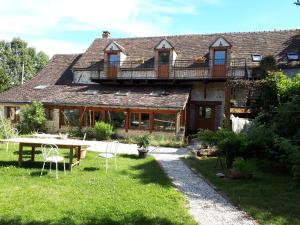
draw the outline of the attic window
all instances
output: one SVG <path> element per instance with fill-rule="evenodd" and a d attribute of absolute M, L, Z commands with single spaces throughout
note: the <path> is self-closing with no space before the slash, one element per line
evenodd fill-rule
<path fill-rule="evenodd" d="M 98 90 L 86 90 L 86 91 L 82 93 L 85 95 L 94 95 L 98 93 Z"/>
<path fill-rule="evenodd" d="M 254 54 L 250 55 L 252 56 L 252 61 L 255 62 L 260 62 L 262 59 L 262 55 L 258 54 Z"/>
<path fill-rule="evenodd" d="M 37 85 L 39 86 L 35 86 L 34 89 L 38 90 L 42 90 L 48 87 L 50 85 Z"/>
<path fill-rule="evenodd" d="M 287 56 L 288 61 L 299 61 L 299 55 L 296 53 L 288 53 Z"/>
<path fill-rule="evenodd" d="M 128 92 L 121 91 L 117 91 L 115 94 L 115 96 L 127 96 L 128 94 Z"/>

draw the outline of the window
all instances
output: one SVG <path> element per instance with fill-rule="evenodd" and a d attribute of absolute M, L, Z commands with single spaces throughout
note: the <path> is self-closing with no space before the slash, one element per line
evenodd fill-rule
<path fill-rule="evenodd" d="M 210 107 L 204 106 L 200 106 L 199 109 L 199 117 L 202 119 L 210 119 L 212 116 L 212 108 Z"/>
<path fill-rule="evenodd" d="M 255 62 L 260 62 L 262 59 L 262 55 L 258 54 L 252 54 L 251 57 L 252 57 L 252 61 Z"/>
<path fill-rule="evenodd" d="M 296 53 L 288 53 L 287 56 L 288 61 L 299 61 L 299 55 Z"/>
<path fill-rule="evenodd" d="M 137 128 L 135 129 L 139 128 L 140 121 L 139 120 L 139 113 L 131 113 L 130 122 L 130 128 L 134 128 L 132 129 Z"/>
<path fill-rule="evenodd" d="M 149 123 L 150 119 L 149 114 L 145 113 L 141 113 L 141 118 L 140 127 L 144 129 L 148 129 L 149 127 Z"/>
<path fill-rule="evenodd" d="M 154 114 L 154 128 L 155 130 L 170 131 L 175 131 L 176 119 L 176 114 Z"/>
<path fill-rule="evenodd" d="M 19 113 L 20 115 L 20 108 L 18 107 L 6 107 L 6 118 L 10 119 L 13 122 L 18 122 L 20 118 Z"/>
<path fill-rule="evenodd" d="M 114 112 L 108 111 L 108 119 L 109 123 L 113 125 L 115 129 L 116 128 L 124 128 L 125 126 L 125 113 L 123 112 Z"/>
<path fill-rule="evenodd" d="M 169 64 L 170 58 L 170 53 L 168 52 L 159 52 L 159 63 L 160 65 L 164 65 Z"/>
<path fill-rule="evenodd" d="M 150 117 L 148 113 L 131 113 L 130 120 L 130 128 L 135 129 L 149 129 Z"/>
<path fill-rule="evenodd" d="M 88 111 L 85 112 L 85 125 L 88 127 L 93 127 L 97 121 L 98 122 L 103 121 L 104 119 L 102 115 L 103 115 L 101 111 L 86 110 Z"/>
<path fill-rule="evenodd" d="M 52 121 L 53 119 L 54 110 L 50 108 L 45 108 L 45 112 L 46 118 L 47 120 Z"/>
<path fill-rule="evenodd" d="M 118 65 L 120 60 L 120 58 L 118 54 L 116 53 L 114 54 L 109 54 L 109 63 L 112 65 Z"/>
<path fill-rule="evenodd" d="M 226 51 L 224 50 L 216 50 L 214 54 L 215 54 L 214 57 L 214 64 L 217 65 L 221 65 L 225 64 L 226 55 Z"/>
<path fill-rule="evenodd" d="M 89 110 L 85 112 L 85 125 L 91 127 L 93 126 L 93 119 L 92 121 L 93 115 L 93 111 Z"/>
<path fill-rule="evenodd" d="M 62 123 L 63 125 L 72 126 L 76 126 L 80 125 L 80 110 L 78 109 L 64 109 L 66 110 L 62 110 Z"/>

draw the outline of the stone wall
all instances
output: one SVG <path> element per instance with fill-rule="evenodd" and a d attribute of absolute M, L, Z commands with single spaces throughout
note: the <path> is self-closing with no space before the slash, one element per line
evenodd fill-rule
<path fill-rule="evenodd" d="M 53 116 L 52 120 L 47 120 L 46 123 L 46 127 L 48 132 L 51 133 L 58 133 L 58 131 L 62 130 L 59 127 L 59 109 L 54 109 L 53 112 Z"/>

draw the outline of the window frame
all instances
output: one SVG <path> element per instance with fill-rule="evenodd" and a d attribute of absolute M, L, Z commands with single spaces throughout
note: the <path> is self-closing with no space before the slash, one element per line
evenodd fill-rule
<path fill-rule="evenodd" d="M 152 113 L 148 112 L 143 112 L 131 111 L 129 117 L 129 122 L 128 120 L 129 125 L 129 129 L 138 130 L 150 130 L 151 124 L 150 126 L 151 121 L 151 117 L 150 114 Z M 141 123 L 142 121 L 142 114 L 147 114 L 149 119 L 147 120 L 149 121 L 148 126 L 147 128 L 142 127 Z M 132 124 L 132 114 L 137 114 L 138 116 L 138 125 L 137 127 L 133 127 Z"/>
<path fill-rule="evenodd" d="M 254 53 L 255 54 L 251 54 L 252 63 L 253 62 L 261 62 L 261 61 L 263 58 L 264 57 L 260 54 Z M 255 58 L 257 57 L 261 57 L 259 59 Z"/>
<path fill-rule="evenodd" d="M 300 57 L 299 59 L 299 54 L 293 52 L 289 52 L 288 54 L 287 52 L 287 58 L 288 62 L 290 62 L 299 61 Z M 289 58 L 293 56 L 296 56 L 296 58 Z"/>
<path fill-rule="evenodd" d="M 176 132 L 177 120 L 177 113 L 168 113 L 158 112 L 154 112 L 153 115 L 153 130 L 156 131 L 171 132 Z M 155 115 L 170 115 L 174 116 L 174 129 L 170 130 L 162 129 L 157 129 L 157 126 L 155 124 Z"/>
<path fill-rule="evenodd" d="M 78 110 L 79 112 L 79 119 L 78 124 L 82 125 L 82 123 L 81 116 L 82 118 L 81 109 L 79 108 L 63 108 L 61 109 L 60 110 L 60 126 L 75 126 L 77 125 L 73 125 L 71 124 L 67 125 L 65 122 L 64 111 L 69 110 Z"/>

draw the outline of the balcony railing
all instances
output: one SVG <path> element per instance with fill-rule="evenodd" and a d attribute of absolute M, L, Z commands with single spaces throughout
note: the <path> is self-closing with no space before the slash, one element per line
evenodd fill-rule
<path fill-rule="evenodd" d="M 97 68 L 98 73 L 91 78 L 95 81 L 104 80 L 128 80 L 141 79 L 164 80 L 169 80 L 173 79 L 178 80 L 190 80 L 213 79 L 225 79 L 229 78 L 236 79 L 247 78 L 247 74 L 246 59 L 233 59 L 228 62 L 215 60 L 204 62 L 199 62 L 192 60 L 179 60 L 171 61 L 168 63 L 160 63 L 152 61 L 141 61 L 109 62 L 99 64 Z"/>

